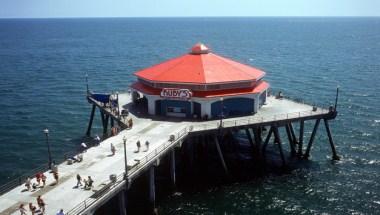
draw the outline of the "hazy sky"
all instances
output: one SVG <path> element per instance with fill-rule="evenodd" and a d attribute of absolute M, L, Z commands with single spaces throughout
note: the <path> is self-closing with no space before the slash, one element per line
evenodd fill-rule
<path fill-rule="evenodd" d="M 173 16 L 177 17 L 188 16 L 380 16 L 380 0 L 233 0 L 137 0 L 133 1 L 129 0 L 0 0 L 0 17 L 4 18 L 45 17 L 169 17 Z"/>

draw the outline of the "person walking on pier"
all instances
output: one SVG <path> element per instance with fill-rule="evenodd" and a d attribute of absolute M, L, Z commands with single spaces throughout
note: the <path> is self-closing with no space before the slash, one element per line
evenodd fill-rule
<path fill-rule="evenodd" d="M 61 210 L 55 215 L 65 215 L 63 211 L 63 209 L 59 209 Z"/>
<path fill-rule="evenodd" d="M 95 140 L 95 144 L 98 145 L 100 144 L 101 140 L 99 136 L 97 134 L 94 139 Z"/>
<path fill-rule="evenodd" d="M 76 177 L 77 179 L 77 186 L 76 184 L 77 187 L 82 186 L 82 181 L 81 183 L 82 179 L 81 177 L 78 173 Z"/>
<path fill-rule="evenodd" d="M 145 143 L 146 149 L 145 151 L 148 151 L 149 149 L 149 144 L 150 144 L 148 140 L 147 139 Z"/>
<path fill-rule="evenodd" d="M 111 143 L 111 150 L 112 156 L 114 156 L 116 151 L 115 146 L 114 147 L 113 143 Z"/>
<path fill-rule="evenodd" d="M 56 184 L 58 184 L 59 177 L 58 172 L 59 171 L 54 171 L 53 174 L 54 179 L 56 180 Z"/>
<path fill-rule="evenodd" d="M 37 197 L 37 206 L 38 204 L 40 211 L 41 209 L 42 214 L 44 214 L 45 210 L 45 203 L 43 199 L 42 199 L 40 195 Z"/>
<path fill-rule="evenodd" d="M 32 215 L 34 215 L 36 211 L 36 207 L 31 203 L 29 203 L 29 209 L 32 213 Z"/>
<path fill-rule="evenodd" d="M 136 153 L 140 152 L 141 144 L 139 139 L 136 143 L 137 147 L 137 149 Z"/>
<path fill-rule="evenodd" d="M 94 181 L 92 180 L 91 176 L 88 176 L 88 180 L 85 180 L 85 185 L 84 189 L 86 190 L 90 190 L 92 188 L 93 184 Z"/>
<path fill-rule="evenodd" d="M 30 191 L 31 185 L 31 179 L 28 177 L 26 180 L 25 185 L 28 191 Z"/>
<path fill-rule="evenodd" d="M 38 172 L 35 177 L 36 177 L 36 180 L 38 184 L 38 186 L 40 186 L 41 178 L 41 174 L 43 173 L 39 172 Z"/>
<path fill-rule="evenodd" d="M 26 215 L 26 209 L 24 208 L 24 204 L 20 204 L 19 209 L 21 215 Z"/>
<path fill-rule="evenodd" d="M 43 185 L 42 184 L 43 188 L 46 184 L 46 182 L 47 176 L 46 178 L 45 174 L 42 173 L 41 176 L 41 178 Z"/>

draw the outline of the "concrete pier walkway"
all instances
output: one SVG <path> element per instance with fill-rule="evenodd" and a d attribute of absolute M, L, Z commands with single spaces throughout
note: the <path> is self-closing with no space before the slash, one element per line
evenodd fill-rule
<path fill-rule="evenodd" d="M 121 131 L 120 133 L 101 142 L 100 145 L 89 149 L 83 154 L 83 161 L 78 163 L 74 163 L 70 165 L 65 162 L 58 165 L 59 179 L 58 185 L 56 184 L 52 174 L 48 172 L 43 173 L 47 176 L 47 182 L 45 188 L 39 188 L 34 192 L 26 191 L 24 185 L 15 188 L 9 192 L 0 196 L 0 214 L 20 214 L 18 208 L 22 202 L 30 215 L 28 204 L 30 202 L 37 207 L 36 196 L 41 195 L 46 204 L 46 210 L 45 214 L 56 214 L 61 208 L 65 212 L 76 209 L 72 214 L 86 212 L 92 210 L 101 205 L 97 198 L 92 195 L 110 183 L 110 175 L 114 174 L 118 176 L 122 175 L 124 171 L 123 137 L 127 138 L 126 144 L 128 169 L 129 168 L 129 177 L 132 179 L 146 169 L 149 162 L 153 162 L 159 157 L 160 153 L 164 153 L 187 136 L 190 133 L 218 129 L 220 125 L 220 120 L 200 121 L 182 121 L 177 118 L 170 119 L 142 117 L 141 113 L 131 111 L 130 116 L 133 120 L 133 128 Z M 298 120 L 302 118 L 308 118 L 328 116 L 331 113 L 326 109 L 317 108 L 315 111 L 312 106 L 291 101 L 287 99 L 277 99 L 273 97 L 268 97 L 267 104 L 262 107 L 259 112 L 251 116 L 224 119 L 222 123 L 223 127 L 235 127 L 247 125 L 280 122 L 283 120 Z M 87 176 L 91 176 L 94 181 L 92 190 L 84 190 L 83 187 L 76 188 L 77 181 L 75 176 L 79 174 L 87 180 Z M 119 109 L 121 110 L 131 105 L 129 93 L 119 94 Z M 116 154 L 112 157 L 110 148 L 111 142 L 116 148 Z M 137 148 L 136 143 L 139 139 L 141 143 L 141 149 L 139 153 L 136 153 Z M 145 141 L 150 141 L 149 150 L 145 151 Z M 115 183 L 115 189 L 121 189 L 122 183 Z M 175 139 L 169 142 L 170 135 L 174 135 Z M 106 195 L 114 195 L 111 189 Z M 86 201 L 92 197 L 93 201 Z M 86 204 L 91 203 L 94 207 L 87 205 Z"/>

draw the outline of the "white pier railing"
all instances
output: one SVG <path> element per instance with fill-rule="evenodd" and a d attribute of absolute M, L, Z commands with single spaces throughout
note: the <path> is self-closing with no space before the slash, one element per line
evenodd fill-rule
<path fill-rule="evenodd" d="M 164 143 L 153 151 L 141 159 L 140 159 L 138 163 L 128 170 L 128 179 L 131 179 L 138 175 L 141 171 L 152 163 L 163 154 L 167 152 L 170 148 L 174 147 L 177 143 L 187 136 L 188 132 L 188 127 L 185 127 L 174 135 L 174 137 L 168 137 L 168 141 Z M 81 202 L 65 214 L 68 215 L 74 215 L 84 213 L 88 209 L 93 206 L 109 193 L 113 193 L 119 191 L 125 184 L 124 172 L 117 176 L 116 181 L 107 180 L 103 182 L 104 186 L 99 190 L 95 192 L 92 196 Z"/>

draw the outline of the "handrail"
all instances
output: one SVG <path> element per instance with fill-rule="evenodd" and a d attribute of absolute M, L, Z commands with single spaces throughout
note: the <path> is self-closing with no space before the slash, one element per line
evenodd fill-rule
<path fill-rule="evenodd" d="M 49 168 L 47 164 L 43 165 L 37 166 L 37 167 L 22 174 L 22 175 L 14 177 L 14 178 L 4 184 L 3 183 L 0 187 L 0 196 L 21 185 L 25 183 L 25 182 L 28 177 L 33 178 L 37 172 L 45 172 L 49 170 Z M 57 163 L 61 163 L 65 161 L 69 158 L 74 156 L 78 154 L 78 150 L 73 150 L 75 151 L 71 151 L 64 153 L 63 157 L 59 157 L 56 161 Z M 89 146 L 93 146 L 93 140 L 91 141 L 87 141 L 88 145 Z"/>
<path fill-rule="evenodd" d="M 139 170 L 144 168 L 147 163 L 154 161 L 153 158 L 157 157 L 162 153 L 166 152 L 166 149 L 170 148 L 176 144 L 180 140 L 187 135 L 188 131 L 187 126 L 178 132 L 177 132 L 175 140 L 166 142 L 151 152 L 143 158 L 139 160 L 138 164 L 132 167 L 128 172 L 128 177 L 136 174 Z M 89 197 L 85 200 L 81 202 L 65 214 L 68 215 L 74 215 L 79 214 L 91 206 L 99 199 L 108 193 L 110 191 L 109 189 L 101 190 L 96 192 L 91 196 L 97 196 L 94 198 Z M 114 187 L 124 182 L 125 182 L 124 173 L 122 173 L 117 176 L 116 182 L 112 182 L 110 179 L 102 183 L 106 186 L 110 186 Z"/>
<path fill-rule="evenodd" d="M 222 127 L 240 126 L 252 124 L 257 123 L 262 123 L 274 121 L 293 119 L 296 119 L 302 117 L 320 115 L 329 113 L 330 111 L 322 108 L 318 108 L 318 109 L 314 111 L 312 110 L 295 112 L 278 114 L 265 117 L 256 116 L 246 117 L 242 118 L 244 119 L 223 119 L 222 123 Z M 193 126 L 193 132 L 198 131 L 207 130 L 211 130 L 216 129 L 220 127 L 220 123 L 219 120 L 214 120 L 214 121 L 202 123 Z"/>

